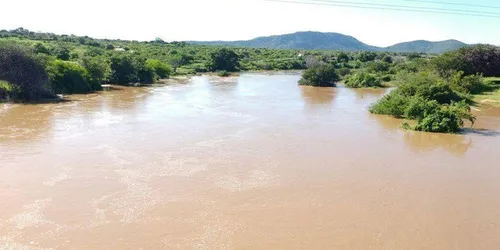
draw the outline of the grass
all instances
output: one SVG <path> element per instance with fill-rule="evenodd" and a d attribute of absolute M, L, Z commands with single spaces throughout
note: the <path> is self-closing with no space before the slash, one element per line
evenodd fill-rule
<path fill-rule="evenodd" d="M 488 90 L 480 94 L 476 95 L 474 95 L 474 101 L 477 103 L 484 103 L 492 105 L 498 107 L 500 107 L 500 77 L 488 77 L 484 79 L 486 84 L 490 87 L 489 88 Z"/>

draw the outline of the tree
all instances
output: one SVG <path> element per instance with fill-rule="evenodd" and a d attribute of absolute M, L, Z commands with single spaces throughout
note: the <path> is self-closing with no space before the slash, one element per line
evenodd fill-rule
<path fill-rule="evenodd" d="M 79 64 L 75 62 L 71 62 L 60 60 L 55 60 L 48 66 L 47 70 L 50 77 L 50 81 L 52 89 L 57 93 L 70 94 L 77 93 L 81 93 L 81 94 L 90 92 L 94 90 L 91 85 L 86 79 L 87 75 L 87 72 L 84 67 Z"/>
<path fill-rule="evenodd" d="M 101 90 L 101 83 L 108 82 L 111 76 L 111 70 L 110 63 L 108 59 L 104 57 L 88 57 L 88 56 L 81 59 L 81 65 L 85 68 L 87 72 L 86 77 L 87 82 L 89 82 L 93 90 Z"/>
<path fill-rule="evenodd" d="M 35 53 L 48 54 L 46 55 L 50 54 L 49 48 L 48 50 L 47 47 L 42 43 L 36 43 L 34 46 L 34 51 Z"/>
<path fill-rule="evenodd" d="M 382 57 L 381 61 L 387 63 L 391 64 L 393 63 L 393 59 L 391 56 L 387 55 L 384 55 L 386 56 Z"/>
<path fill-rule="evenodd" d="M 433 59 L 432 63 L 441 74 L 446 75 L 451 71 L 463 71 L 465 75 L 481 74 L 486 77 L 493 76 L 500 76 L 500 48 L 495 46 L 487 45 L 477 45 L 475 46 L 465 47 L 455 51 L 446 53 Z"/>
<path fill-rule="evenodd" d="M 146 60 L 146 66 L 153 69 L 156 74 L 160 79 L 164 79 L 168 78 L 172 71 L 171 67 L 166 63 L 160 61 L 160 60 L 153 59 L 150 59 Z"/>
<path fill-rule="evenodd" d="M 340 52 L 337 56 L 337 58 L 338 62 L 342 63 L 346 63 L 349 62 L 349 58 L 348 54 L 347 54 L 344 52 Z"/>
<path fill-rule="evenodd" d="M 178 67 L 189 64 L 194 59 L 193 56 L 184 54 L 185 53 L 179 53 L 178 51 L 174 50 L 173 49 L 170 53 L 174 56 L 170 58 L 170 63 L 173 67 L 174 69 L 174 72 L 176 72 Z"/>
<path fill-rule="evenodd" d="M 43 66 L 39 61 L 35 59 L 31 51 L 27 48 L 12 44 L 0 44 L 0 79 L 5 81 L 20 91 L 19 96 L 20 99 L 29 100 L 36 100 L 47 97 L 52 97 L 53 95 L 47 87 L 47 84 L 49 80 L 48 75 Z"/>
<path fill-rule="evenodd" d="M 210 56 L 208 63 L 208 68 L 212 70 L 213 71 L 218 71 L 223 70 L 231 72 L 237 71 L 239 69 L 240 65 L 239 61 L 239 57 L 233 50 L 225 48 L 221 48 L 223 49 L 219 49 L 216 51 L 211 53 Z"/>
<path fill-rule="evenodd" d="M 58 47 L 57 49 L 56 47 L 55 53 L 56 57 L 61 60 L 66 60 L 64 61 L 70 60 L 70 50 L 66 47 Z"/>
<path fill-rule="evenodd" d="M 318 66 L 324 63 L 323 61 L 319 60 L 316 56 L 310 55 L 309 55 L 305 58 L 306 68 L 313 68 Z"/>
<path fill-rule="evenodd" d="M 362 62 L 367 62 L 375 60 L 375 59 L 377 56 L 378 55 L 374 52 L 365 51 L 358 53 L 358 60 L 360 60 Z"/>
<path fill-rule="evenodd" d="M 139 75 L 140 63 L 137 59 L 130 55 L 116 54 L 110 58 L 111 75 L 110 80 L 111 83 L 122 84 L 127 84 L 137 82 L 139 79 Z"/>
<path fill-rule="evenodd" d="M 329 64 L 319 65 L 305 70 L 299 83 L 299 84 L 303 85 L 307 85 L 319 87 L 335 87 L 337 82 L 341 78 L 337 74 L 334 67 Z"/>
<path fill-rule="evenodd" d="M 377 87 L 381 87 L 381 81 L 376 75 L 363 71 L 358 71 L 353 75 L 346 78 L 345 83 L 346 86 L 354 88 Z"/>

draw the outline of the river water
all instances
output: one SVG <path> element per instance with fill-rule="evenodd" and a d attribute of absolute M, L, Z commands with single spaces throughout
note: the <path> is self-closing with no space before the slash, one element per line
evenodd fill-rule
<path fill-rule="evenodd" d="M 173 82 L 165 86 L 149 88 L 119 88 L 96 94 L 71 96 L 67 103 L 32 105 L 0 104 L 0 249 L 333 249 L 500 249 L 500 109 L 485 106 L 476 111 L 478 119 L 474 129 L 458 135 L 435 134 L 403 131 L 400 127 L 401 121 L 382 116 L 371 115 L 366 108 L 388 90 L 362 90 L 302 87 L 297 85 L 299 73 L 248 74 L 230 78 L 199 76 L 182 83 Z"/>

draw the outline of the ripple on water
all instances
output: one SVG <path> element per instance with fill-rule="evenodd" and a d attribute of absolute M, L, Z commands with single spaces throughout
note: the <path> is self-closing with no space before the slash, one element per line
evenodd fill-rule
<path fill-rule="evenodd" d="M 121 223 L 132 223 L 140 221 L 140 217 L 162 201 L 160 192 L 155 190 L 150 186 L 150 182 L 148 178 L 144 178 L 144 174 L 138 170 L 118 170 L 116 171 L 121 177 L 121 182 L 127 186 L 127 191 L 123 196 L 115 199 L 111 202 L 110 208 L 114 213 L 122 218 Z"/>
<path fill-rule="evenodd" d="M 233 192 L 238 192 L 245 191 L 258 188 L 264 188 L 277 185 L 278 183 L 278 176 L 268 171 L 264 170 L 257 169 L 250 172 L 248 178 L 244 178 L 240 177 L 240 178 L 233 176 L 227 176 L 221 177 L 217 179 L 216 184 L 218 187 L 226 189 Z"/>
<path fill-rule="evenodd" d="M 61 173 L 60 173 L 56 176 L 50 178 L 46 181 L 43 182 L 43 185 L 51 187 L 53 187 L 57 184 L 66 180 L 71 179 L 71 176 L 66 173 L 67 172 L 63 172 Z"/>
<path fill-rule="evenodd" d="M 50 224 L 54 223 L 43 218 L 42 214 L 45 208 L 52 202 L 52 198 L 46 198 L 48 199 L 36 200 L 34 203 L 24 206 L 24 212 L 20 213 L 9 220 L 10 222 L 14 224 L 16 228 L 21 229 L 32 227 L 36 227 L 41 225 Z"/>

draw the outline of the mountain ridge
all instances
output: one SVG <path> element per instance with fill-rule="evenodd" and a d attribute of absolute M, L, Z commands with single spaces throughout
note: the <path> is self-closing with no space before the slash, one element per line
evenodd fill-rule
<path fill-rule="evenodd" d="M 302 31 L 298 32 L 280 35 L 264 36 L 248 40 L 228 41 L 188 41 L 188 43 L 210 45 L 221 45 L 241 47 L 280 49 L 296 49 L 319 50 L 332 50 L 355 51 L 364 51 L 409 52 L 438 54 L 468 46 L 468 44 L 453 39 L 441 41 L 436 41 L 418 40 L 398 43 L 387 47 L 380 47 L 369 45 L 356 39 L 355 37 L 339 33 L 331 32 Z"/>

